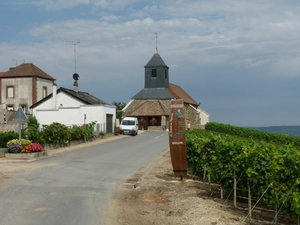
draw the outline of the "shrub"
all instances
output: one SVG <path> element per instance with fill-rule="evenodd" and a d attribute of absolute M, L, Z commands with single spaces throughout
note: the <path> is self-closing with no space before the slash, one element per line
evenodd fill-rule
<path fill-rule="evenodd" d="M 7 131 L 9 132 L 0 133 L 0 148 L 6 148 L 7 146 L 7 142 L 11 140 L 19 138 L 18 137 L 18 133 L 17 133 L 13 131 Z"/>
<path fill-rule="evenodd" d="M 55 122 L 49 125 L 43 125 L 42 136 L 44 144 L 45 143 L 49 143 L 57 145 L 67 145 L 71 139 L 71 135 L 68 127 L 62 124 Z"/>
<path fill-rule="evenodd" d="M 40 125 L 37 120 L 36 117 L 33 116 L 29 116 L 28 119 L 28 124 L 27 128 L 25 128 L 23 132 L 23 136 L 27 135 L 28 139 L 32 140 L 32 142 L 36 142 L 43 143 L 41 135 L 41 132 L 39 132 L 39 125 Z"/>

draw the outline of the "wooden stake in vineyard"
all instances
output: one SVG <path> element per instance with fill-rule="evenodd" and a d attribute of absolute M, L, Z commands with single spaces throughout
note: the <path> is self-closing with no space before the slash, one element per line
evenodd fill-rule
<path fill-rule="evenodd" d="M 182 99 L 178 99 L 176 100 L 172 100 L 171 103 L 170 115 L 169 132 L 169 140 L 171 159 L 174 173 L 176 177 L 180 177 L 182 181 L 182 179 L 187 176 L 187 164 L 186 147 L 185 126 L 184 107 L 184 103 Z"/>

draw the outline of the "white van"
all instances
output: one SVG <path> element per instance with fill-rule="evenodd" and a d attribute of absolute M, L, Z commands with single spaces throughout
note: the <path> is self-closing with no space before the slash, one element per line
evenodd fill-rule
<path fill-rule="evenodd" d="M 138 121 L 136 117 L 126 117 L 122 119 L 120 126 L 120 134 L 129 134 L 133 136 L 138 135 L 138 131 L 139 127 L 138 125 Z"/>

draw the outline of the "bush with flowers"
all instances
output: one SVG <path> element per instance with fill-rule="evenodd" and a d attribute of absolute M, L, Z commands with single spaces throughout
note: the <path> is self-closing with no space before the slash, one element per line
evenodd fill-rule
<path fill-rule="evenodd" d="M 19 153 L 23 150 L 27 148 L 25 147 L 31 143 L 31 141 L 30 140 L 24 139 L 14 139 L 12 140 L 7 142 L 6 146 L 7 146 L 9 154 L 10 153 Z"/>
<path fill-rule="evenodd" d="M 32 143 L 27 146 L 29 150 L 29 152 L 41 152 L 43 149 L 42 145 L 39 143 Z"/>
<path fill-rule="evenodd" d="M 10 141 L 8 141 L 6 146 L 7 146 L 9 154 L 10 153 L 26 153 L 37 152 L 41 152 L 42 150 L 43 149 L 41 144 L 37 143 L 33 143 L 29 140 L 25 139 L 14 139 Z"/>

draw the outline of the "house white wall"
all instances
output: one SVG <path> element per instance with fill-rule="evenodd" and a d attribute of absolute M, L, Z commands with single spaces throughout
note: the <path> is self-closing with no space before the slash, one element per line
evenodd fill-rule
<path fill-rule="evenodd" d="M 59 92 L 61 93 L 56 94 L 55 99 L 56 97 L 56 101 L 52 96 L 51 100 L 48 100 L 43 102 L 33 109 L 33 113 L 34 115 L 34 111 L 38 109 L 55 109 L 69 107 L 79 107 L 82 105 L 84 105 L 84 103 L 70 96 L 63 92 Z M 57 91 L 53 91 L 53 93 L 55 92 Z"/>
<path fill-rule="evenodd" d="M 106 124 L 106 115 L 108 114 L 113 115 L 113 121 L 115 121 L 116 116 L 115 114 L 116 110 L 115 106 L 109 105 L 82 105 L 78 107 L 61 107 L 57 109 L 34 109 L 34 115 L 39 122 L 40 126 L 45 125 L 49 125 L 53 123 L 53 122 L 57 122 L 63 124 L 67 126 L 77 125 L 81 126 L 81 125 L 90 123 L 95 121 L 96 123 L 101 125 Z"/>
<path fill-rule="evenodd" d="M 41 127 L 44 125 L 49 125 L 55 122 L 63 124 L 67 126 L 79 125 L 79 126 L 93 122 L 95 122 L 101 130 L 100 131 L 106 132 L 106 118 L 108 114 L 112 116 L 112 122 L 114 123 L 116 116 L 116 107 L 113 105 L 86 105 L 82 102 L 63 92 L 60 92 L 54 95 L 50 98 L 33 108 L 33 114 L 36 118 Z M 56 93 L 56 88 L 53 88 L 53 93 Z M 53 97 L 57 99 L 52 99 Z"/>
<path fill-rule="evenodd" d="M 201 125 L 205 125 L 206 123 L 210 122 L 210 114 L 209 114 L 204 110 L 201 108 L 196 109 L 200 112 L 201 124 Z"/>

